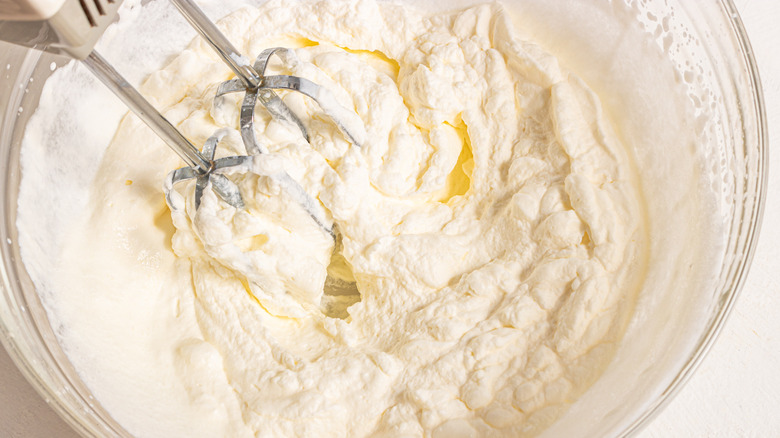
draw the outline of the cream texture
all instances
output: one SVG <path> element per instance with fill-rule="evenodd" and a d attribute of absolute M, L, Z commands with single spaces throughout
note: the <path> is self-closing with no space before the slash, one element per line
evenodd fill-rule
<path fill-rule="evenodd" d="M 179 193 L 186 208 L 169 213 L 160 188 L 167 172 L 180 166 L 176 157 L 133 116 L 125 117 L 98 171 L 90 206 L 68 240 L 56 278 L 66 290 L 100 290 L 81 305 L 128 324 L 111 333 L 79 330 L 100 355 L 110 356 L 118 387 L 137 396 L 118 400 L 100 388 L 95 395 L 131 432 L 144 436 L 433 436 L 531 436 L 549 425 L 597 378 L 613 354 L 631 310 L 643 263 L 641 206 L 629 158 L 602 113 L 597 95 L 539 46 L 516 37 L 506 13 L 496 3 L 433 16 L 403 6 L 363 1 L 284 3 L 273 0 L 259 8 L 242 8 L 219 23 L 245 55 L 278 45 L 297 49 L 270 70 L 303 76 L 326 87 L 343 107 L 362 122 L 366 134 L 361 146 L 352 145 L 314 101 L 288 92 L 283 99 L 310 127 L 310 144 L 291 126 L 273 120 L 260 106 L 256 112 L 258 141 L 270 152 L 256 157 L 253 172 L 236 172 L 229 177 L 240 186 L 248 208 L 240 212 L 219 201 L 210 189 L 195 212 L 191 186 Z M 142 92 L 197 145 L 220 128 L 230 128 L 217 154 L 244 153 L 237 129 L 240 96 L 212 103 L 217 85 L 231 76 L 207 46 L 198 40 L 143 84 Z M 343 252 L 360 289 L 360 300 L 348 308 L 346 319 L 325 316 L 323 289 L 334 241 L 301 207 L 277 176 L 286 171 L 319 205 L 327 224 L 336 224 L 343 236 Z M 142 298 L 129 308 L 116 302 L 135 293 Z M 154 422 L 143 416 L 145 411 L 155 411 Z M 147 389 L 159 388 L 156 400 Z"/>

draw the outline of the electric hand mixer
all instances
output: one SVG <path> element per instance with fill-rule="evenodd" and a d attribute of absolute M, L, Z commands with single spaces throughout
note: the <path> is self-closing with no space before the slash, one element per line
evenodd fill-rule
<path fill-rule="evenodd" d="M 338 105 L 327 90 L 304 78 L 286 75 L 264 76 L 270 56 L 284 54 L 287 49 L 274 48 L 263 51 L 252 66 L 247 61 L 192 0 L 170 0 L 186 19 L 219 55 L 238 77 L 219 86 L 216 98 L 228 93 L 245 91 L 240 114 L 240 132 L 248 155 L 215 159 L 215 148 L 225 132 L 220 130 L 205 142 L 202 151 L 195 147 L 104 59 L 93 48 L 107 26 L 115 20 L 121 0 L 0 0 L 0 39 L 13 43 L 78 59 L 183 159 L 187 166 L 170 173 L 164 184 L 166 200 L 172 209 L 182 209 L 171 196 L 175 183 L 196 178 L 195 203 L 197 209 L 205 189 L 210 185 L 219 198 L 236 208 L 245 208 L 244 200 L 237 186 L 223 174 L 230 168 L 248 169 L 252 156 L 268 152 L 258 144 L 254 130 L 254 112 L 258 99 L 272 116 L 298 127 L 308 142 L 309 136 L 303 122 L 294 114 L 273 90 L 286 89 L 300 92 L 317 101 L 351 143 L 360 146 L 365 135 L 359 122 L 348 120 L 353 115 Z M 328 227 L 311 208 L 315 201 L 287 173 L 282 173 L 283 185 L 319 225 L 334 238 L 339 246 L 340 236 L 335 226 Z M 332 295 L 350 295 L 357 292 L 354 283 L 329 277 L 325 285 Z"/>

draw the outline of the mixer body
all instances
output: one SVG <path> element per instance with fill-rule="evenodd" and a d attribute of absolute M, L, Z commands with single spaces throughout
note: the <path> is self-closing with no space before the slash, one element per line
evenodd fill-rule
<path fill-rule="evenodd" d="M 67 56 L 78 59 L 83 59 L 87 57 L 107 26 L 115 20 L 117 11 L 123 0 L 12 0 L 7 2 L 0 2 L 0 39 L 9 42 L 27 47 Z"/>

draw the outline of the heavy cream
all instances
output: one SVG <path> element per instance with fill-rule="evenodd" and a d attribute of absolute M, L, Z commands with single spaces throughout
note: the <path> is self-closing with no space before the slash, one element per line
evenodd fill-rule
<path fill-rule="evenodd" d="M 237 10 L 219 24 L 245 55 L 281 44 L 295 51 L 271 70 L 305 77 L 327 88 L 365 130 L 365 142 L 353 145 L 316 103 L 298 94 L 284 93 L 284 100 L 309 128 L 312 141 L 306 142 L 295 127 L 271 118 L 260 106 L 256 112 L 256 135 L 269 153 L 256 157 L 253 172 L 238 171 L 229 176 L 240 188 L 248 208 L 236 211 L 207 189 L 199 210 L 194 207 L 192 186 L 178 188 L 184 208 L 170 213 L 161 190 L 166 173 L 182 165 L 171 151 L 132 115 L 124 118 L 102 160 L 88 204 L 71 229 L 54 276 L 62 321 L 78 321 L 81 351 L 70 351 L 71 356 L 94 356 L 101 373 L 82 373 L 100 402 L 131 432 L 142 436 L 533 436 L 554 421 L 603 371 L 621 337 L 637 290 L 644 260 L 642 207 L 628 154 L 604 116 L 598 98 L 586 84 L 533 42 L 518 39 L 501 5 L 492 4 L 432 15 L 405 6 L 369 1 L 273 2 Z M 237 129 L 240 97 L 213 103 L 216 87 L 231 75 L 204 43 L 198 40 L 145 81 L 140 90 L 196 145 L 223 127 L 230 130 L 217 153 L 225 155 L 246 153 Z M 285 171 L 317 202 L 328 224 L 336 224 L 343 237 L 342 254 L 360 292 L 359 299 L 339 301 L 322 293 L 335 243 L 274 175 Z M 327 311 L 341 302 L 337 318 Z"/>

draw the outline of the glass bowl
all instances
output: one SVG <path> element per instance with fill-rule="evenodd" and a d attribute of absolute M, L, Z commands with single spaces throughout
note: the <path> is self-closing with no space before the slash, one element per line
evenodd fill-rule
<path fill-rule="evenodd" d="M 600 379 L 577 400 L 542 436 L 630 436 L 642 428 L 670 399 L 692 373 L 717 336 L 743 284 L 756 245 L 766 189 L 767 138 L 763 99 L 752 50 L 734 5 L 730 0 L 711 2 L 676 1 L 620 2 L 571 1 L 563 9 L 559 2 L 525 1 L 510 2 L 528 21 L 523 23 L 549 50 L 562 58 L 599 93 L 607 110 L 622 105 L 639 109 L 654 102 L 640 82 L 661 81 L 652 60 L 630 59 L 644 50 L 662 54 L 672 76 L 665 79 L 686 101 L 693 118 L 674 127 L 683 138 L 687 133 L 699 140 L 691 146 L 698 159 L 681 165 L 672 144 L 648 148 L 647 143 L 629 144 L 644 185 L 643 192 L 654 216 L 666 214 L 675 227 L 650 222 L 651 250 L 650 271 L 658 271 L 641 289 L 636 309 L 614 359 Z M 66 59 L 0 43 L 0 176 L 0 242 L 2 285 L 0 304 L 0 340 L 26 378 L 61 417 L 83 436 L 131 436 L 93 397 L 62 349 L 41 299 L 21 257 L 17 228 L 17 203 L 21 178 L 20 156 L 25 128 L 39 101 L 44 82 Z M 698 190 L 706 194 L 709 215 L 698 220 L 673 220 L 687 206 L 669 174 L 692 171 L 698 175 Z M 637 120 L 632 113 L 611 112 L 617 127 L 664 138 L 663 117 Z M 552 20 L 561 28 L 589 36 L 572 42 L 544 25 Z M 675 248 L 675 239 L 691 235 L 697 250 Z M 589 22 L 581 19 L 583 10 L 600 19 Z M 604 56 L 604 63 L 585 58 L 594 54 Z M 642 114 L 661 114 L 665 109 L 660 106 Z M 451 7 L 473 2 L 467 0 L 448 3 Z"/>

